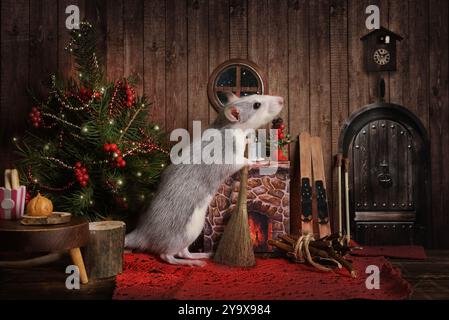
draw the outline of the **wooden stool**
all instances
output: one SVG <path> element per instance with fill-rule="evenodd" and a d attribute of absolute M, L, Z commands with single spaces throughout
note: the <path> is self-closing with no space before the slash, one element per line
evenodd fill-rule
<path fill-rule="evenodd" d="M 77 217 L 72 217 L 71 221 L 65 224 L 48 226 L 24 226 L 18 221 L 0 220 L 0 252 L 24 252 L 28 253 L 51 252 L 69 252 L 74 265 L 79 268 L 81 283 L 85 284 L 88 283 L 88 277 L 80 249 L 88 243 L 89 237 L 89 224 L 87 220 Z"/>

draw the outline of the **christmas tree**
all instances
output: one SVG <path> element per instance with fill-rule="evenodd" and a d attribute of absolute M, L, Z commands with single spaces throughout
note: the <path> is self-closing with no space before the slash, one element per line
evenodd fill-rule
<path fill-rule="evenodd" d="M 145 97 L 139 97 L 133 88 L 132 79 L 122 79 L 112 83 L 106 83 L 95 52 L 95 29 L 88 22 L 82 22 L 79 29 L 71 30 L 71 41 L 65 49 L 72 54 L 76 63 L 77 79 L 71 79 L 63 83 L 52 75 L 49 96 L 42 102 L 35 98 L 36 104 L 28 115 L 32 127 L 22 138 L 14 140 L 20 155 L 19 163 L 22 183 L 27 186 L 27 197 L 32 197 L 39 192 L 53 200 L 55 210 L 85 216 L 92 220 L 108 218 L 125 218 L 131 214 L 137 212 L 150 201 L 160 174 L 169 161 L 165 141 L 165 136 L 155 124 L 149 122 L 149 109 L 151 105 Z"/>

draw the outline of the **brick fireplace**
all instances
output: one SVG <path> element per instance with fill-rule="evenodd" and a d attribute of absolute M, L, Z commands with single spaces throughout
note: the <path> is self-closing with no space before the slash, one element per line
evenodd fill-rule
<path fill-rule="evenodd" d="M 280 234 L 289 233 L 290 223 L 290 166 L 289 162 L 279 162 L 277 172 L 272 175 L 260 175 L 259 169 L 254 168 L 250 168 L 248 179 L 248 192 L 247 199 L 249 224 L 255 252 L 271 252 L 273 249 L 266 244 L 267 239 L 276 239 Z M 208 210 L 204 232 L 204 251 L 208 252 L 215 251 L 226 224 L 230 216 L 235 210 L 238 197 L 240 181 L 240 173 L 236 173 L 235 175 L 227 179 L 219 189 L 211 203 Z"/>

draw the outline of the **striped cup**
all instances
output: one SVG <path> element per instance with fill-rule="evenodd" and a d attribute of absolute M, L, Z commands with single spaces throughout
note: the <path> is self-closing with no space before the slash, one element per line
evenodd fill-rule
<path fill-rule="evenodd" d="M 8 189 L 1 187 L 0 190 L 0 220 L 15 220 L 19 219 L 23 217 L 25 207 L 26 191 L 26 186 L 21 186 L 17 189 Z"/>

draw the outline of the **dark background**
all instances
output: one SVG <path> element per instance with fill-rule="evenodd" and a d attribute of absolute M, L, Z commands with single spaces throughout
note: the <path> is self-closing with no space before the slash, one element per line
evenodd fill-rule
<path fill-rule="evenodd" d="M 146 0 L 1 0 L 1 41 L 0 170 L 12 165 L 13 159 L 10 144 L 12 137 L 24 130 L 31 101 L 26 92 L 28 86 L 42 93 L 48 75 L 57 72 L 67 77 L 73 70 L 73 62 L 64 50 L 69 37 L 65 28 L 65 9 L 68 4 L 79 4 L 81 16 L 96 24 L 99 37 L 99 56 L 106 65 L 107 76 L 111 80 L 127 75 L 138 74 L 138 93 L 145 92 L 155 103 L 153 118 L 167 130 L 182 127 L 190 128 L 193 120 L 213 121 L 216 115 L 207 98 L 207 81 L 214 68 L 229 58 L 250 59 L 259 65 L 267 75 L 270 94 L 282 95 L 286 100 L 283 117 L 293 137 L 306 130 L 323 138 L 328 187 L 331 205 L 337 190 L 332 170 L 333 156 L 338 150 L 338 140 L 342 124 L 352 112 L 365 105 L 376 101 L 376 85 L 379 75 L 364 73 L 361 36 L 369 32 L 365 27 L 365 7 L 375 3 L 381 8 L 381 25 L 405 37 L 398 47 L 398 72 L 382 74 L 386 81 L 386 101 L 406 106 L 420 118 L 428 132 L 431 146 L 432 209 L 430 230 L 434 246 L 449 248 L 449 118 L 448 64 L 449 22 L 447 0 L 240 0 Z M 291 187 L 293 220 L 297 219 L 297 197 L 299 184 L 295 178 Z M 292 172 L 297 172 L 297 146 L 291 146 Z"/>

